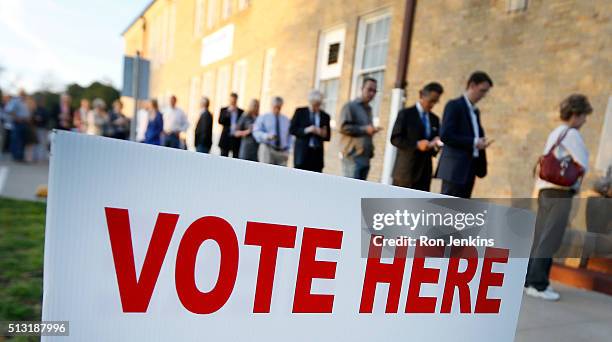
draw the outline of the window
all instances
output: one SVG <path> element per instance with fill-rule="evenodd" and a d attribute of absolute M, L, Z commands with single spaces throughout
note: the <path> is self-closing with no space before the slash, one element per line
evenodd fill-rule
<path fill-rule="evenodd" d="M 213 95 L 214 85 L 214 71 L 211 70 L 204 73 L 202 77 L 201 88 L 201 96 L 205 96 L 208 97 L 211 102 L 211 105 L 216 105 L 214 99 Z M 214 106 L 210 108 L 215 108 Z"/>
<path fill-rule="evenodd" d="M 195 4 L 194 15 L 194 36 L 198 37 L 202 35 L 203 28 L 204 12 L 204 0 L 196 0 Z"/>
<path fill-rule="evenodd" d="M 250 0 L 238 0 L 238 10 L 243 10 L 250 6 Z"/>
<path fill-rule="evenodd" d="M 507 0 L 507 8 L 508 12 L 521 11 L 523 11 L 527 9 L 528 0 Z"/>
<path fill-rule="evenodd" d="M 367 77 L 373 78 L 377 80 L 378 88 L 378 93 L 371 104 L 373 111 L 374 120 L 379 120 L 380 102 L 383 95 L 384 76 L 386 65 L 390 23 L 391 17 L 387 12 L 365 17 L 360 20 L 359 26 L 352 90 L 353 98 L 359 95 L 363 81 Z"/>
<path fill-rule="evenodd" d="M 220 66 L 217 73 L 217 80 L 215 92 L 215 104 L 213 108 L 215 108 L 215 112 L 219 112 L 220 109 L 227 104 L 229 95 L 230 82 L 231 72 L 229 65 Z"/>
<path fill-rule="evenodd" d="M 232 12 L 232 0 L 223 0 L 222 11 L 222 18 L 225 19 L 229 18 L 231 16 Z"/>
<path fill-rule="evenodd" d="M 335 127 L 335 118 L 337 110 L 341 71 L 343 59 L 343 55 L 345 35 L 346 31 L 345 27 L 339 27 L 321 32 L 319 39 L 319 44 L 317 60 L 317 67 L 315 87 L 319 89 L 324 95 L 323 109 L 330 114 L 332 127 Z"/>
<path fill-rule="evenodd" d="M 260 102 L 260 106 L 263 113 L 269 109 L 271 98 L 271 87 L 272 73 L 273 63 L 276 51 L 274 48 L 268 48 L 266 52 L 264 59 L 264 63 L 262 79 L 261 93 Z"/>
<path fill-rule="evenodd" d="M 599 147 L 596 159 L 595 168 L 596 169 L 605 173 L 609 167 L 612 167 L 612 144 L 609 142 L 612 141 L 612 96 L 610 96 L 609 99 L 601 130 L 601 135 L 599 141 Z"/>
<path fill-rule="evenodd" d="M 219 15 L 218 0 L 208 0 L 207 15 L 207 28 L 211 29 L 212 28 L 216 25 L 218 16 Z"/>
<path fill-rule="evenodd" d="M 187 133 L 186 142 L 189 149 L 194 149 L 194 140 L 195 126 L 199 118 L 200 108 L 200 78 L 196 76 L 191 78 L 190 84 L 189 105 L 187 114 L 190 124 Z"/>
<path fill-rule="evenodd" d="M 238 61 L 234 65 L 233 77 L 232 82 L 232 92 L 239 94 L 238 101 L 238 105 L 243 108 L 247 105 L 246 91 L 247 69 L 247 60 L 243 59 Z"/>
<path fill-rule="evenodd" d="M 176 21 L 176 2 L 169 2 L 167 7 L 163 9 L 160 13 L 153 17 L 150 24 L 151 30 L 151 36 L 148 44 L 150 56 L 153 68 L 156 68 L 163 64 L 172 57 L 174 48 L 174 40 Z"/>
<path fill-rule="evenodd" d="M 325 111 L 329 114 L 333 122 L 333 126 L 335 126 L 335 122 L 337 109 L 339 88 L 339 78 L 334 78 L 326 80 L 321 80 L 319 83 L 319 90 L 324 94 L 324 100 L 322 106 Z"/>

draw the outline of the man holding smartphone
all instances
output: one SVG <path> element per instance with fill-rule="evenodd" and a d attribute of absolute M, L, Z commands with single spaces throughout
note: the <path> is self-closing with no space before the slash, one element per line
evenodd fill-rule
<path fill-rule="evenodd" d="M 470 199 L 475 181 L 475 177 L 483 178 L 487 172 L 487 163 L 485 150 L 493 141 L 486 138 L 480 119 L 480 112 L 476 105 L 480 100 L 484 98 L 493 85 L 493 81 L 485 72 L 475 71 L 468 79 L 465 93 L 461 96 L 448 102 L 445 107 L 440 132 L 440 136 L 444 145 L 439 162 L 436 177 L 442 179 L 442 194 Z"/>

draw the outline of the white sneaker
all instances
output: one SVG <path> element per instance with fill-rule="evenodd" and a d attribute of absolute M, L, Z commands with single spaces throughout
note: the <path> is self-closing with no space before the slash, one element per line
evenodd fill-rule
<path fill-rule="evenodd" d="M 539 298 L 545 300 L 552 301 L 556 301 L 560 299 L 560 294 L 554 290 L 551 286 L 548 286 L 545 290 L 541 291 L 539 291 L 533 287 L 529 286 L 531 287 L 526 288 L 525 291 L 526 295 L 536 298 Z"/>

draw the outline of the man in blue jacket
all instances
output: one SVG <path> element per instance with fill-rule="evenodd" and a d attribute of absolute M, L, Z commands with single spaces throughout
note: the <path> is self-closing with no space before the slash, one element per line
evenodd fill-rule
<path fill-rule="evenodd" d="M 493 81 L 485 72 L 476 71 L 469 77 L 465 93 L 461 96 L 448 102 L 445 107 L 440 132 L 440 136 L 444 145 L 439 162 L 436 177 L 442 179 L 442 194 L 470 199 L 476 176 L 481 178 L 487 175 L 487 163 L 485 149 L 493 141 L 485 137 L 480 118 L 480 112 L 476 105 L 488 92 L 493 85 Z"/>

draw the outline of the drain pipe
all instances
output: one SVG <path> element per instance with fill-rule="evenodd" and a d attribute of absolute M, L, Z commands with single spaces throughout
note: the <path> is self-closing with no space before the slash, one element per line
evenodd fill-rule
<path fill-rule="evenodd" d="M 397 151 L 390 141 L 392 131 L 397 115 L 398 111 L 402 109 L 405 98 L 405 91 L 407 84 L 407 74 L 414 22 L 414 17 L 416 6 L 416 0 L 406 0 L 400 50 L 397 67 L 396 81 L 391 93 L 391 100 L 386 141 L 384 158 L 383 171 L 380 183 L 387 184 L 392 184 L 391 173 L 395 160 Z"/>

